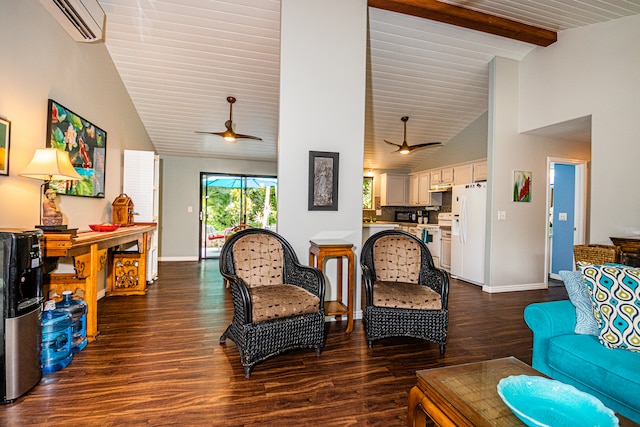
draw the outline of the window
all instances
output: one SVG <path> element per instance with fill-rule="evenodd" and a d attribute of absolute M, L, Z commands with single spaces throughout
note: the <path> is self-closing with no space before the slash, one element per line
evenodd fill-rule
<path fill-rule="evenodd" d="M 373 177 L 363 177 L 363 188 L 362 195 L 363 209 L 367 209 L 369 210 L 373 209 Z"/>

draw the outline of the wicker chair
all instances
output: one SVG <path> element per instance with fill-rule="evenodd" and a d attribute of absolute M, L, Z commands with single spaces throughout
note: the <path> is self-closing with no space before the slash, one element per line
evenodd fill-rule
<path fill-rule="evenodd" d="M 288 242 L 278 234 L 264 229 L 250 228 L 238 232 L 229 238 L 222 249 L 219 263 L 221 274 L 229 281 L 234 307 L 233 320 L 219 340 L 223 345 L 228 337 L 235 342 L 239 350 L 246 377 L 249 378 L 256 363 L 294 348 L 314 348 L 319 356 L 323 346 L 325 329 L 324 308 L 325 278 L 320 270 L 299 264 L 296 254 Z"/>
<path fill-rule="evenodd" d="M 409 233 L 393 230 L 389 230 L 374 234 L 364 243 L 361 253 L 362 276 L 365 289 L 366 303 L 364 314 L 365 329 L 369 347 L 372 347 L 374 340 L 395 336 L 409 336 L 431 341 L 440 345 L 440 354 L 444 356 L 448 327 L 448 309 L 449 276 L 445 271 L 435 268 L 430 252 L 424 243 Z"/>

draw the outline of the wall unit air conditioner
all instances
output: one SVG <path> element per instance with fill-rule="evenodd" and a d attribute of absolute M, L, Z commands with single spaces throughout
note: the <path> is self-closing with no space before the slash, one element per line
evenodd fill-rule
<path fill-rule="evenodd" d="M 103 35 L 105 20 L 105 14 L 97 0 L 40 0 L 40 2 L 49 12 L 76 41 L 85 42 L 94 42 L 103 40 Z"/>

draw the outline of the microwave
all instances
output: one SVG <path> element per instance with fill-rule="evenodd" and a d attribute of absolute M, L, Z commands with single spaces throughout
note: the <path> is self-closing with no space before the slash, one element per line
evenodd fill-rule
<path fill-rule="evenodd" d="M 417 222 L 417 213 L 415 212 L 395 211 L 395 221 L 398 222 Z"/>

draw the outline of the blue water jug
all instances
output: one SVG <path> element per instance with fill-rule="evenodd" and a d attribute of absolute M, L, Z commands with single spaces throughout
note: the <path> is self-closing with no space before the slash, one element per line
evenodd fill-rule
<path fill-rule="evenodd" d="M 80 351 L 86 347 L 88 340 L 87 341 L 86 325 L 87 305 L 85 301 L 78 299 L 73 299 L 72 291 L 67 290 L 62 293 L 63 297 L 62 301 L 56 303 L 56 309 L 68 312 L 72 317 L 72 337 L 71 352 L 74 354 Z"/>
<path fill-rule="evenodd" d="M 42 346 L 40 359 L 41 363 L 42 373 L 47 374 L 57 371 L 65 367 L 71 362 L 73 355 L 71 352 L 72 334 L 72 315 L 66 311 L 52 310 L 42 312 Z"/>

